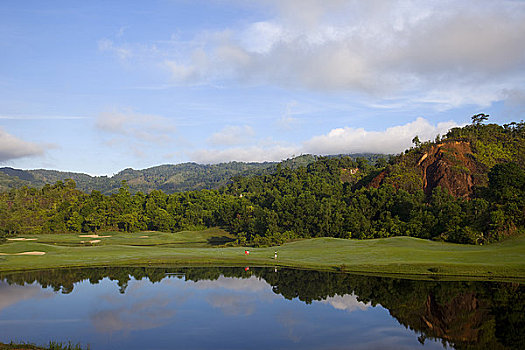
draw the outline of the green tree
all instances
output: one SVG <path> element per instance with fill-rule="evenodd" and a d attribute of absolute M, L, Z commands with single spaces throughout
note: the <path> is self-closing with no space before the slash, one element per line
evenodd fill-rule
<path fill-rule="evenodd" d="M 479 114 L 474 115 L 471 117 L 472 123 L 472 124 L 477 125 L 479 125 L 484 121 L 488 120 L 489 115 L 481 113 Z"/>

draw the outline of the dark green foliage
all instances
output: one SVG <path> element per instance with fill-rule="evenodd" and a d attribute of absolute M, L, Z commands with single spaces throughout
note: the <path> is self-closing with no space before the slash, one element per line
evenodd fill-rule
<path fill-rule="evenodd" d="M 15 176 L 10 176 L 6 173 L 0 172 L 0 192 L 3 191 L 9 190 L 11 188 L 17 188 L 21 187 L 25 185 L 29 185 L 32 184 L 28 181 L 23 180 Z M 3 168 L 6 169 L 10 169 L 8 168 Z"/>
<path fill-rule="evenodd" d="M 480 124 L 484 121 L 488 120 L 489 115 L 488 115 L 481 113 L 482 114 L 477 114 L 471 117 L 472 121 L 472 124 Z"/>
<path fill-rule="evenodd" d="M 341 181 L 341 169 L 356 168 L 357 164 L 351 157 L 321 158 L 307 167 L 296 169 L 278 167 L 275 173 L 270 175 L 237 178 L 233 183 L 219 191 L 207 190 L 170 194 L 155 190 L 146 195 L 140 192 L 131 194 L 125 182 L 117 193 L 107 196 L 95 191 L 88 195 L 76 190 L 73 181 L 44 186 L 41 190 L 24 187 L 0 194 L 0 233 L 4 236 L 31 233 L 62 232 L 92 232 L 102 230 L 118 230 L 128 232 L 151 230 L 172 232 L 218 226 L 223 226 L 238 237 L 238 243 L 265 246 L 283 243 L 292 239 L 313 237 L 366 238 L 380 238 L 402 235 L 470 244 L 498 240 L 514 233 L 524 225 L 523 218 L 525 188 L 523 170 L 514 164 L 504 164 L 494 167 L 489 174 L 489 187 L 478 191 L 477 197 L 470 200 L 458 199 L 438 187 L 427 197 L 421 190 L 410 192 L 386 184 L 378 188 L 356 187 L 349 183 Z"/>
<path fill-rule="evenodd" d="M 472 156 L 497 162 L 486 175 L 488 186 L 477 188 L 469 199 L 456 198 L 438 186 L 428 193 L 423 193 L 421 172 L 414 166 L 431 143 L 425 142 L 401 155 L 391 158 L 388 164 L 381 157 L 316 157 L 314 162 L 310 156 L 302 156 L 276 165 L 272 173 L 249 176 L 234 176 L 229 184 L 217 190 L 203 190 L 168 194 L 164 191 L 132 192 L 130 182 L 134 181 L 134 170 L 122 171 L 117 177 L 131 180 L 120 182 L 119 188 L 107 196 L 96 190 L 86 194 L 76 189 L 74 180 L 62 181 L 37 189 L 24 186 L 0 194 L 0 235 L 5 236 L 32 233 L 61 232 L 90 232 L 102 230 L 118 230 L 128 232 L 151 230 L 174 232 L 184 230 L 196 230 L 214 226 L 221 226 L 237 236 L 237 243 L 264 246 L 282 243 L 293 239 L 314 237 L 365 238 L 379 238 L 403 235 L 461 243 L 478 244 L 495 241 L 523 231 L 525 224 L 525 176 L 523 154 L 516 154 L 523 146 L 524 123 L 501 126 L 490 124 L 475 123 L 462 128 L 452 129 L 444 138 L 449 139 L 466 138 L 480 145 L 498 144 L 499 149 L 512 156 L 513 162 L 506 161 L 507 156 L 487 158 L 485 153 L 477 153 Z M 379 188 L 366 186 L 372 177 L 385 168 L 389 176 Z M 245 163 L 230 163 L 230 167 L 246 167 Z M 444 153 L 444 157 L 456 158 L 451 150 Z M 163 166 L 149 169 L 145 173 L 162 170 Z"/>
<path fill-rule="evenodd" d="M 243 176 L 270 172 L 276 163 L 251 163 L 232 162 L 212 165 L 202 165 L 194 163 L 188 163 L 173 165 L 162 165 L 142 170 L 126 169 L 111 177 L 103 176 L 91 176 L 86 174 L 48 170 L 21 170 L 9 168 L 0 168 L 0 172 L 7 180 L 3 180 L 0 174 L 0 186 L 5 183 L 4 188 L 16 188 L 24 185 L 39 187 L 68 179 L 72 179 L 76 182 L 79 189 L 84 192 L 89 192 L 96 190 L 104 194 L 109 194 L 117 192 L 122 182 L 126 180 L 132 193 L 140 191 L 147 193 L 153 190 L 161 190 L 168 193 L 205 189 L 215 189 L 228 183 L 231 177 L 238 175 Z M 291 165 L 295 164 L 293 160 L 289 160 Z M 309 161 L 308 158 L 300 161 Z"/>
<path fill-rule="evenodd" d="M 269 174 L 273 172 L 278 163 L 272 162 L 256 163 L 231 162 L 225 163 L 205 165 L 193 163 L 186 163 L 174 165 L 162 165 L 142 170 L 126 169 L 110 177 L 104 176 L 92 176 L 82 173 L 64 172 L 52 170 L 23 170 L 6 167 L 0 169 L 0 192 L 13 188 L 18 188 L 23 186 L 40 187 L 69 179 L 73 179 L 76 183 L 79 190 L 88 193 L 95 190 L 105 194 L 109 194 L 117 192 L 123 180 L 127 182 L 131 193 L 141 192 L 148 193 L 154 190 L 161 190 L 166 193 L 170 193 L 208 189 L 217 189 L 229 183 L 233 177 Z M 282 167 L 293 169 L 306 166 L 318 158 L 313 155 L 303 155 L 285 160 L 280 163 Z M 375 154 L 352 154 L 353 159 L 360 157 L 372 162 L 385 158 L 385 155 Z"/>
<path fill-rule="evenodd" d="M 525 122 L 518 123 L 514 122 L 505 125 L 489 124 L 485 125 L 480 122 L 474 122 L 473 124 L 460 128 L 452 128 L 445 136 L 445 140 L 463 140 L 470 141 L 474 154 L 475 159 L 490 169 L 495 165 L 504 162 L 513 162 L 523 167 L 525 164 Z"/>
<path fill-rule="evenodd" d="M 23 343 L 16 343 L 10 342 L 12 343 L 6 344 L 0 343 L 0 350 L 83 350 L 84 348 L 79 344 L 72 344 L 71 342 L 65 343 L 60 342 L 50 341 L 48 346 L 38 346 L 33 344 Z M 85 349 L 91 349 L 88 345 Z"/>

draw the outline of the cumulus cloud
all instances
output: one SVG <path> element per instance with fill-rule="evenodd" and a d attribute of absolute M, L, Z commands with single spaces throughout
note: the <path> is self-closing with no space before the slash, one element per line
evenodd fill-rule
<path fill-rule="evenodd" d="M 480 0 L 473 6 L 468 2 L 385 0 L 368 1 L 310 0 L 282 0 L 262 2 L 278 10 L 273 18 L 248 24 L 242 27 L 195 37 L 199 48 L 189 47 L 185 57 L 165 62 L 174 79 L 180 81 L 207 81 L 227 78 L 249 82 L 274 84 L 325 91 L 351 91 L 385 97 L 394 97 L 413 94 L 417 91 L 426 91 L 431 97 L 425 98 L 429 102 L 454 106 L 468 103 L 487 105 L 501 98 L 501 88 L 520 86 L 525 74 L 525 2 Z M 454 90 L 454 95 L 445 93 Z"/>
<path fill-rule="evenodd" d="M 345 296 L 336 295 L 333 297 L 329 297 L 320 303 L 328 304 L 338 310 L 344 310 L 350 312 L 361 310 L 365 310 L 370 307 L 370 303 L 365 304 L 357 300 L 357 296 L 353 294 L 349 295 L 343 295 Z"/>
<path fill-rule="evenodd" d="M 147 299 L 138 301 L 130 306 L 125 306 L 115 307 L 95 312 L 90 315 L 90 319 L 97 332 L 104 333 L 111 333 L 119 331 L 129 331 L 150 329 L 160 327 L 166 324 L 175 315 L 176 311 L 168 306 L 172 298 L 167 297 L 157 296 Z"/>
<path fill-rule="evenodd" d="M 355 153 L 367 152 L 374 153 L 398 153 L 410 147 L 412 138 L 417 135 L 421 141 L 431 140 L 438 134 L 444 134 L 451 128 L 458 125 L 454 122 L 445 122 L 434 125 L 430 124 L 426 119 L 420 117 L 414 121 L 403 125 L 391 127 L 383 131 L 368 131 L 362 128 L 355 128 L 347 127 L 334 129 L 324 135 L 316 136 L 305 142 L 303 152 L 323 155 L 332 154 Z"/>
<path fill-rule="evenodd" d="M 0 311 L 13 305 L 25 300 L 36 299 L 48 298 L 53 296 L 53 293 L 42 289 L 39 285 L 35 284 L 20 286 L 22 285 L 10 285 L 6 282 L 0 281 Z"/>
<path fill-rule="evenodd" d="M 195 282 L 195 287 L 199 289 L 223 289 L 235 291 L 242 291 L 257 292 L 267 290 L 271 290 L 271 286 L 263 280 L 254 276 L 245 279 L 235 278 L 221 276 L 216 280 L 204 280 Z"/>
<path fill-rule="evenodd" d="M 195 151 L 190 154 L 191 159 L 199 163 L 209 164 L 233 161 L 252 162 L 278 161 L 284 159 L 289 158 L 298 153 L 298 148 L 291 146 L 283 146 L 278 145 L 269 147 L 265 146 L 235 147 L 221 150 L 217 149 L 203 149 Z"/>
<path fill-rule="evenodd" d="M 254 313 L 256 308 L 257 303 L 257 299 L 253 296 L 242 295 L 220 294 L 210 294 L 206 299 L 212 307 L 220 309 L 224 314 L 229 315 L 250 315 Z"/>
<path fill-rule="evenodd" d="M 245 143 L 255 135 L 253 128 L 247 125 L 242 126 L 227 126 L 212 135 L 208 140 L 212 145 L 237 145 Z"/>
<path fill-rule="evenodd" d="M 138 139 L 142 141 L 153 143 L 164 143 L 172 140 L 172 135 L 176 129 L 172 121 L 168 118 L 162 116 L 136 113 L 130 109 L 119 110 L 115 109 L 107 112 L 100 113 L 96 119 L 95 126 L 101 130 L 111 134 L 117 134 Z"/>
<path fill-rule="evenodd" d="M 8 133 L 0 127 L 0 162 L 4 162 L 10 160 L 26 157 L 41 156 L 43 155 L 46 149 L 50 147 L 50 146 L 35 144 L 37 143 L 28 142 L 18 138 Z"/>
<path fill-rule="evenodd" d="M 197 162 L 207 164 L 234 161 L 252 162 L 279 161 L 302 154 L 327 155 L 357 153 L 372 153 L 393 154 L 401 152 L 412 146 L 411 140 L 417 135 L 421 141 L 433 140 L 438 134 L 443 135 L 458 124 L 452 121 L 439 123 L 435 125 L 421 117 L 413 121 L 405 124 L 391 127 L 381 131 L 369 131 L 362 128 L 343 127 L 330 130 L 327 134 L 314 136 L 300 145 L 274 145 L 270 143 L 261 143 L 248 147 L 234 147 L 223 149 L 201 149 L 190 154 L 190 158 Z"/>

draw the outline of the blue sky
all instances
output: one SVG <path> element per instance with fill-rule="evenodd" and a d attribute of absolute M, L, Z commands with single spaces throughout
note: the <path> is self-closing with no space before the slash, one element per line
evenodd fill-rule
<path fill-rule="evenodd" d="M 111 175 L 129 166 L 138 169 L 166 163 L 280 160 L 304 153 L 325 154 L 361 152 L 397 153 L 410 146 L 410 141 L 416 134 L 422 139 L 431 139 L 453 126 L 467 124 L 474 113 L 489 113 L 493 122 L 503 123 L 523 119 L 525 100 L 525 2 L 521 1 L 436 1 L 264 0 L 244 1 L 237 0 L 89 1 L 3 1 L 0 6 L 0 165 L 28 169 L 43 168 Z"/>

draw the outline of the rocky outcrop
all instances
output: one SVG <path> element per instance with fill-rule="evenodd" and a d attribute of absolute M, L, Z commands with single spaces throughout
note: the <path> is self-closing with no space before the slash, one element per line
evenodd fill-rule
<path fill-rule="evenodd" d="M 421 174 L 422 186 L 423 191 L 429 196 L 438 185 L 456 197 L 468 198 L 473 193 L 473 187 L 486 184 L 486 176 L 487 170 L 481 163 L 477 162 L 472 152 L 470 143 L 465 141 L 455 141 L 436 144 L 431 146 L 414 161 L 410 164 L 404 165 L 408 168 L 415 169 Z M 383 171 L 370 182 L 370 186 L 377 187 L 389 179 L 390 171 Z M 395 182 L 390 181 L 393 185 L 397 187 Z"/>
<path fill-rule="evenodd" d="M 478 343 L 481 336 L 482 328 L 484 323 L 488 317 L 488 310 L 480 305 L 480 302 L 474 293 L 458 294 L 448 302 L 444 304 L 440 304 L 432 294 L 428 295 L 425 305 L 425 312 L 420 316 L 424 326 L 426 334 L 456 343 Z"/>
<path fill-rule="evenodd" d="M 482 185 L 484 181 L 483 174 L 487 172 L 480 163 L 476 162 L 469 143 L 465 142 L 452 142 L 434 145 L 428 152 L 423 154 L 417 165 L 421 172 L 423 181 L 423 189 L 427 195 L 432 193 L 433 189 L 439 186 L 446 190 L 456 197 L 469 197 L 472 193 L 473 187 Z"/>

